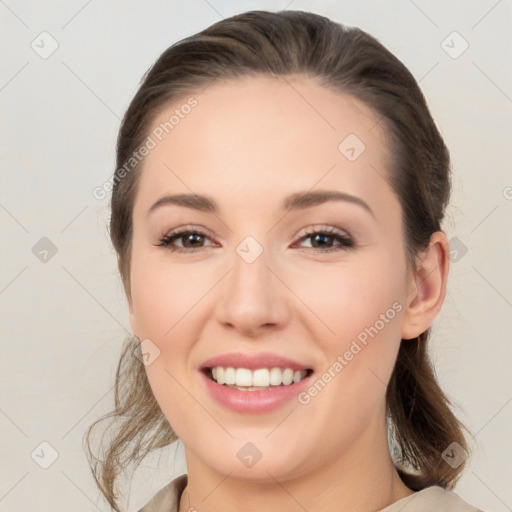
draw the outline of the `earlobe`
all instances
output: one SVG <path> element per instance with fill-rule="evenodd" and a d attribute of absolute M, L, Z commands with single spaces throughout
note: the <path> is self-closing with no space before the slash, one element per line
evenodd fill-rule
<path fill-rule="evenodd" d="M 402 339 L 414 339 L 429 328 L 434 321 L 445 299 L 447 278 L 449 269 L 449 249 L 446 235 L 440 231 L 436 231 L 431 237 L 428 248 L 418 256 L 416 269 L 412 273 L 411 280 L 412 286 L 406 298 L 402 327 Z"/>

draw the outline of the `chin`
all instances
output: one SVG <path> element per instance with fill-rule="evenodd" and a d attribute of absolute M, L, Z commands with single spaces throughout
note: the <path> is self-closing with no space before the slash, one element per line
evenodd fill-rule
<path fill-rule="evenodd" d="M 297 458 L 297 450 L 291 448 L 289 453 L 280 449 L 268 441 L 254 442 L 232 439 L 224 444 L 220 442 L 216 445 L 220 448 L 212 453 L 211 449 L 206 453 L 200 450 L 195 451 L 194 458 L 200 459 L 200 463 L 205 464 L 214 472 L 224 475 L 229 475 L 229 478 L 242 481 L 266 484 L 275 484 L 275 481 L 284 481 L 299 476 L 304 472 L 311 471 L 311 465 L 308 457 L 304 457 L 301 471 L 301 462 Z M 197 456 L 198 452 L 201 456 Z"/>

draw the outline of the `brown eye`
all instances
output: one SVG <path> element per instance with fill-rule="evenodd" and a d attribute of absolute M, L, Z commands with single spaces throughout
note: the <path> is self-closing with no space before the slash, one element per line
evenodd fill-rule
<path fill-rule="evenodd" d="M 342 250 L 354 247 L 354 241 L 348 236 L 339 232 L 336 230 L 329 228 L 330 229 L 319 230 L 308 233 L 300 239 L 300 243 L 306 240 L 311 240 L 311 248 L 320 252 L 326 252 Z"/>
<path fill-rule="evenodd" d="M 167 247 L 170 251 L 184 252 L 191 251 L 205 247 L 205 246 L 200 243 L 209 237 L 203 233 L 198 231 L 186 230 L 172 233 L 161 238 L 160 243 L 156 245 Z M 181 240 L 182 243 L 177 245 L 175 242 Z"/>

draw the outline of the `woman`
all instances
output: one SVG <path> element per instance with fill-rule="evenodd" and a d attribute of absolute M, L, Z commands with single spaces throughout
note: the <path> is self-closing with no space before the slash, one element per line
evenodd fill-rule
<path fill-rule="evenodd" d="M 181 439 L 185 448 L 187 474 L 175 479 L 142 508 L 142 512 L 261 510 L 362 511 L 475 510 L 452 490 L 464 467 L 469 451 L 460 424 L 436 380 L 427 352 L 428 332 L 444 301 L 449 264 L 448 241 L 440 226 L 450 193 L 449 154 L 413 77 L 400 61 L 368 34 L 310 13 L 253 11 L 226 19 L 166 50 L 149 71 L 123 118 L 118 140 L 117 169 L 113 177 L 111 233 L 126 294 L 134 338 L 126 341 L 117 372 L 116 409 L 111 413 L 110 440 L 102 457 L 91 459 L 98 486 L 116 511 L 116 477 L 151 451 Z"/>

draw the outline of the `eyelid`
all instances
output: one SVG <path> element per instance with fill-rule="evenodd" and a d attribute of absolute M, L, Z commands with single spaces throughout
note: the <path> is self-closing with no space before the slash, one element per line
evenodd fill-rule
<path fill-rule="evenodd" d="M 346 230 L 336 227 L 332 225 L 324 224 L 311 224 L 303 228 L 305 231 L 303 235 L 299 236 L 299 238 L 312 234 L 319 232 L 334 234 L 337 234 L 343 236 L 352 237 Z"/>
<path fill-rule="evenodd" d="M 184 233 L 193 232 L 206 236 L 211 239 L 215 238 L 209 229 L 201 225 L 188 224 L 186 225 L 180 226 L 172 229 L 165 233 L 162 237 L 170 237 L 180 233 Z"/>
<path fill-rule="evenodd" d="M 329 225 L 319 225 L 318 224 L 307 227 L 307 231 L 298 238 L 298 240 L 291 246 L 293 247 L 315 234 L 324 234 L 337 240 L 342 242 L 341 246 L 339 245 L 325 249 L 317 248 L 310 248 L 312 251 L 321 253 L 341 251 L 355 248 L 356 245 L 353 236 L 345 230 Z"/>
<path fill-rule="evenodd" d="M 174 238 L 179 239 L 185 237 L 186 234 L 196 234 L 204 237 L 212 241 L 215 239 L 209 234 L 209 230 L 203 226 L 197 227 L 193 225 L 185 225 L 180 227 L 179 227 L 172 230 L 160 237 L 159 242 L 156 246 L 162 246 L 169 249 L 168 244 L 164 243 L 165 240 Z M 197 252 L 196 250 L 187 248 L 173 248 L 177 252 Z M 204 249 L 212 246 L 216 243 L 204 247 L 200 247 L 196 249 Z"/>
<path fill-rule="evenodd" d="M 172 252 L 192 254 L 216 245 L 213 237 L 209 234 L 209 230 L 201 226 L 200 228 L 190 225 L 186 225 L 175 229 L 162 236 L 159 244 L 154 244 L 157 246 L 162 246 Z M 290 247 L 295 247 L 305 240 L 314 235 L 319 234 L 332 238 L 339 243 L 331 247 L 323 248 L 309 247 L 299 247 L 299 249 L 311 251 L 318 253 L 323 253 L 345 251 L 350 249 L 354 249 L 356 245 L 354 239 L 346 230 L 330 225 L 320 225 L 316 224 L 305 227 L 301 235 L 295 235 L 295 241 Z M 193 248 L 172 247 L 173 239 L 177 239 L 184 238 L 186 234 L 199 235 L 212 241 L 215 243 L 201 247 Z"/>

